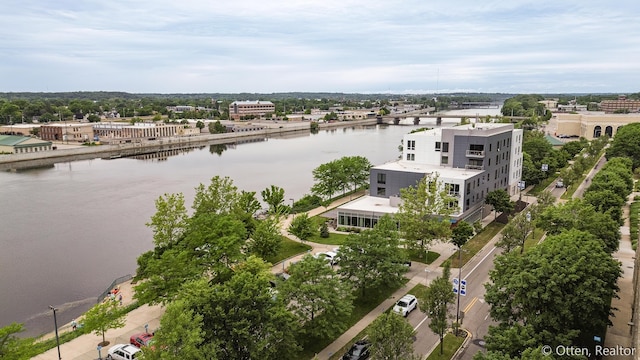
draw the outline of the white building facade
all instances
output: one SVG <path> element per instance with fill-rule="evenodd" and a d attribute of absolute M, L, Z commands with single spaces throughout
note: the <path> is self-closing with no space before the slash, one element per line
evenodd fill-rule
<path fill-rule="evenodd" d="M 512 124 L 477 123 L 459 126 L 433 129 L 405 135 L 403 139 L 403 151 L 401 160 L 395 162 L 373 167 L 370 172 L 370 182 L 369 195 L 339 207 L 337 211 L 337 226 L 372 228 L 381 216 L 398 212 L 400 189 L 416 185 L 423 177 L 438 175 L 441 188 L 445 188 L 458 200 L 450 220 L 454 223 L 462 219 L 472 222 L 483 218 L 484 202 L 487 193 L 501 188 L 513 195 L 522 174 L 522 130 L 515 130 Z"/>

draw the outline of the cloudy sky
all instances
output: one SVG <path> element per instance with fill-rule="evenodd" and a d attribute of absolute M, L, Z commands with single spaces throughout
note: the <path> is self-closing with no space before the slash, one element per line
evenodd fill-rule
<path fill-rule="evenodd" d="M 0 6 L 0 92 L 123 91 L 135 93 L 328 92 L 367 93 L 499 92 L 510 93 L 630 93 L 640 91 L 640 3 L 636 0 L 599 1 L 585 0 L 415 0 L 382 1 L 374 0 L 130 0 L 4 0 Z"/>

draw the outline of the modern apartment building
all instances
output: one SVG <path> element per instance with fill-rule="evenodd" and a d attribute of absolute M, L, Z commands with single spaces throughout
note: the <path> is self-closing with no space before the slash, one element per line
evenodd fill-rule
<path fill-rule="evenodd" d="M 369 195 L 339 207 L 337 214 L 337 226 L 362 227 L 372 227 L 382 215 L 396 213 L 400 202 L 400 189 L 415 185 L 419 180 L 428 175 L 438 175 L 441 188 L 446 189 L 457 201 L 451 205 L 453 212 L 451 219 L 453 223 L 464 219 L 472 222 L 483 217 L 484 200 L 487 193 L 494 190 L 503 189 L 513 195 L 517 193 L 522 171 L 522 130 L 514 129 L 512 124 L 477 123 L 454 127 L 440 128 L 404 135 L 402 159 L 398 161 L 373 167 L 370 172 L 370 191 Z"/>
<path fill-rule="evenodd" d="M 270 101 L 235 101 L 229 105 L 229 114 L 232 119 L 239 119 L 243 116 L 250 115 L 254 115 L 258 117 L 262 117 L 270 113 L 272 114 L 275 113 L 275 105 Z"/>

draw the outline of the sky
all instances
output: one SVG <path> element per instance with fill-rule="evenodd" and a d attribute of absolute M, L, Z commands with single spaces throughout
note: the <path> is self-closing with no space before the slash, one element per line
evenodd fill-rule
<path fill-rule="evenodd" d="M 180 0 L 4 0 L 0 5 L 0 92 L 123 91 L 133 93 L 231 93 L 322 92 L 420 94 L 460 92 L 509 93 L 633 93 L 640 91 L 640 3 L 636 0 L 600 1 L 586 0 L 500 0 L 405 0 L 392 1 L 366 0 Z"/>

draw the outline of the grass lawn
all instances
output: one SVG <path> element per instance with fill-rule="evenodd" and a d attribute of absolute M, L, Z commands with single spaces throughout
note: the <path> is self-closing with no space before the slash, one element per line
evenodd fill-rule
<path fill-rule="evenodd" d="M 412 262 L 416 262 L 425 263 L 425 254 L 423 251 L 415 250 L 409 250 L 408 253 L 409 258 Z M 427 264 L 430 264 L 437 259 L 440 255 L 439 253 L 430 251 L 428 253 L 427 260 Z"/>
<path fill-rule="evenodd" d="M 357 341 L 365 337 L 368 330 L 369 326 L 368 326 L 359 333 L 337 352 L 330 356 L 329 360 L 339 360 L 344 353 L 347 352 L 350 347 Z M 427 287 L 419 283 L 406 293 L 414 294 L 417 298 L 423 296 L 426 291 Z M 392 311 L 391 310 L 393 306 L 392 306 L 384 312 Z"/>
<path fill-rule="evenodd" d="M 345 319 L 346 329 L 349 329 L 375 308 L 381 303 L 388 298 L 398 289 L 404 285 L 400 285 L 396 287 L 384 287 L 376 289 L 367 289 L 365 294 L 363 297 L 361 290 L 356 290 L 357 297 L 354 302 L 354 308 L 349 317 Z M 336 338 L 326 339 L 314 339 L 303 337 L 300 338 L 300 344 L 306 344 L 300 358 L 305 359 L 311 359 L 318 353 L 338 338 L 339 336 L 334 337 Z M 341 356 L 343 353 L 338 352 Z"/>
<path fill-rule="evenodd" d="M 533 247 L 537 245 L 544 234 L 544 230 L 537 228 L 536 228 L 533 233 L 530 233 L 525 241 L 525 251 L 526 251 Z"/>
<path fill-rule="evenodd" d="M 487 244 L 494 236 L 500 232 L 505 225 L 494 221 L 488 225 L 478 234 L 477 234 L 466 243 L 462 248 L 462 265 L 466 264 L 469 260 Z M 456 268 L 460 267 L 458 260 L 458 252 L 452 254 L 449 259 L 452 268 Z"/>
<path fill-rule="evenodd" d="M 547 188 L 556 178 L 556 176 L 552 175 L 551 176 L 543 180 L 539 183 L 534 186 L 527 193 L 528 195 L 535 196 L 537 195 Z"/>
<path fill-rule="evenodd" d="M 346 239 L 349 236 L 346 234 L 336 233 L 330 232 L 328 238 L 324 238 L 319 235 L 315 235 L 308 240 L 311 242 L 322 244 L 331 245 L 341 245 L 345 243 Z"/>
<path fill-rule="evenodd" d="M 264 259 L 272 264 L 275 264 L 281 261 L 298 254 L 306 252 L 311 250 L 311 246 L 294 241 L 282 236 L 282 243 L 277 255 Z"/>
<path fill-rule="evenodd" d="M 440 343 L 428 357 L 427 360 L 450 360 L 455 352 L 457 351 L 464 341 L 464 338 L 454 336 L 453 334 L 448 334 L 444 336 L 443 347 L 443 355 L 440 354 Z"/>

